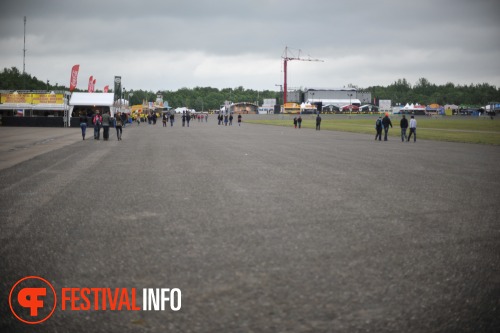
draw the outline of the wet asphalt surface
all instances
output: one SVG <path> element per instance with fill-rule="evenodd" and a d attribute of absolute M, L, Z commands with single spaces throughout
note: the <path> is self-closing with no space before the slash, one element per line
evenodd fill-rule
<path fill-rule="evenodd" d="M 219 127 L 212 116 L 208 123 L 193 122 L 190 128 L 136 125 L 124 129 L 123 140 L 118 142 L 113 130 L 110 141 L 81 140 L 77 128 L 72 134 L 73 142 L 0 171 L 0 298 L 0 332 L 498 332 L 500 328 L 500 265 L 499 180 L 500 147 L 419 140 L 405 144 L 391 137 L 389 142 L 377 142 L 369 135 L 254 125 Z M 148 288 L 179 288 L 182 292 L 181 311 L 62 311 L 60 302 L 50 319 L 39 325 L 27 325 L 14 318 L 8 307 L 9 291 L 17 280 L 34 274 L 48 280 L 59 295 L 62 287 Z M 1 159 L 10 158 L 6 150 Z"/>

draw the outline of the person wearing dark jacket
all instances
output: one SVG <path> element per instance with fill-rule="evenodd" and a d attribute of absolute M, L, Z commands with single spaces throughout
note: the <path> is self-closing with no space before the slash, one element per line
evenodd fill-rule
<path fill-rule="evenodd" d="M 102 115 L 103 139 L 106 141 L 109 139 L 109 128 L 111 124 L 111 117 L 108 110 Z"/>
<path fill-rule="evenodd" d="M 388 115 L 388 113 L 386 113 L 384 118 L 382 119 L 382 123 L 384 130 L 384 141 L 386 141 L 388 140 L 387 137 L 389 129 L 389 125 L 392 129 L 393 126 L 391 121 Z"/>
<path fill-rule="evenodd" d="M 316 130 L 320 130 L 321 120 L 322 120 L 318 112 L 316 119 Z"/>
<path fill-rule="evenodd" d="M 405 116 L 404 114 L 400 122 L 401 134 L 401 139 L 403 143 L 407 138 L 406 132 L 408 127 L 408 122 Z"/>
<path fill-rule="evenodd" d="M 381 142 L 382 128 L 382 119 L 380 116 L 376 121 L 375 127 L 376 131 L 376 135 L 375 139 L 376 141 L 378 137 L 379 142 L 380 140 Z"/>

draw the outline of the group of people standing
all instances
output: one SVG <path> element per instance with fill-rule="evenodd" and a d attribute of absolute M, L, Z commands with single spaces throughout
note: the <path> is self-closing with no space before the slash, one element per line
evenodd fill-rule
<path fill-rule="evenodd" d="M 299 128 L 300 130 L 302 123 L 302 117 L 299 115 L 298 117 L 294 117 L 293 121 L 294 127 L 295 128 Z M 318 112 L 316 119 L 316 130 L 320 130 L 321 122 L 322 119 L 319 113 Z"/>
<path fill-rule="evenodd" d="M 223 115 L 221 112 L 218 116 L 218 125 L 222 125 L 223 124 L 226 126 L 232 126 L 232 123 L 234 118 L 232 113 L 228 115 L 228 114 Z M 238 126 L 241 126 L 242 116 L 241 114 L 238 114 L 237 120 L 238 122 Z"/>
<path fill-rule="evenodd" d="M 115 117 L 111 117 L 109 111 L 104 112 L 101 116 L 100 111 L 96 111 L 91 120 L 94 127 L 94 140 L 100 140 L 100 135 L 101 127 L 103 130 L 103 140 L 106 141 L 109 139 L 109 130 L 110 126 L 115 127 L 118 141 L 122 140 L 122 135 L 124 122 L 122 118 L 121 111 L 116 113 Z M 82 139 L 85 140 L 88 123 L 89 118 L 85 112 L 81 112 L 79 118 L 80 125 L 82 133 Z"/>
<path fill-rule="evenodd" d="M 302 123 L 302 117 L 299 115 L 298 117 L 294 117 L 293 121 L 294 127 L 295 128 L 297 128 L 297 125 L 300 130 Z"/>
<path fill-rule="evenodd" d="M 416 133 L 417 121 L 412 114 L 409 124 L 404 114 L 400 122 L 401 134 L 401 138 L 402 142 L 406 141 L 409 142 L 413 134 L 414 142 L 416 142 Z M 384 117 L 385 118 L 379 117 L 376 121 L 375 128 L 377 133 L 376 134 L 375 139 L 381 141 L 382 131 L 384 129 L 384 141 L 387 141 L 388 131 L 389 133 L 389 127 L 392 128 L 393 126 L 388 114 L 387 112 Z M 410 130 L 408 137 L 407 138 L 406 132 L 409 126 Z"/>

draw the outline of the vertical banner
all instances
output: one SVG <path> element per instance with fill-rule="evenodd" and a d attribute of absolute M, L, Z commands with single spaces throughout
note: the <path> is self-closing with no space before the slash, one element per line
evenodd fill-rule
<path fill-rule="evenodd" d="M 115 94 L 114 100 L 117 101 L 121 99 L 121 94 L 120 96 L 121 88 L 121 76 L 115 76 L 114 81 L 114 96 Z"/>
<path fill-rule="evenodd" d="M 90 76 L 88 84 L 88 91 L 89 93 L 92 92 L 92 88 L 93 76 Z"/>
<path fill-rule="evenodd" d="M 104 88 L 104 93 L 108 93 L 109 87 L 109 85 L 106 85 Z"/>
<path fill-rule="evenodd" d="M 92 92 L 96 91 L 95 90 L 96 79 L 94 78 L 93 82 L 92 83 Z"/>
<path fill-rule="evenodd" d="M 70 80 L 70 91 L 72 91 L 76 88 L 77 84 L 77 80 L 79 69 L 79 65 L 77 64 L 78 65 L 74 65 L 72 68 Z"/>

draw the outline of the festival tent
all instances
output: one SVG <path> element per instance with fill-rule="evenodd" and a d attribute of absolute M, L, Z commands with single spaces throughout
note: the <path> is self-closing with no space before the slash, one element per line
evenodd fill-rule
<path fill-rule="evenodd" d="M 69 119 L 73 113 L 75 108 L 80 110 L 85 109 L 98 109 L 102 112 L 109 111 L 111 115 L 113 115 L 114 93 L 91 93 L 73 92 L 70 99 L 69 104 L 68 120 L 68 124 L 70 124 Z"/>
<path fill-rule="evenodd" d="M 452 104 L 447 104 L 443 107 L 446 109 L 458 110 L 459 108 L 459 106 Z"/>
<path fill-rule="evenodd" d="M 73 92 L 70 99 L 69 106 L 106 106 L 111 107 L 114 103 L 114 93 L 91 93 Z"/>
<path fill-rule="evenodd" d="M 342 111 L 359 111 L 359 109 L 360 107 L 356 105 L 347 105 L 342 107 Z"/>
<path fill-rule="evenodd" d="M 444 108 L 438 104 L 436 103 L 432 103 L 434 104 L 431 104 L 426 107 L 426 111 L 429 112 L 435 112 L 439 114 L 444 114 Z"/>

